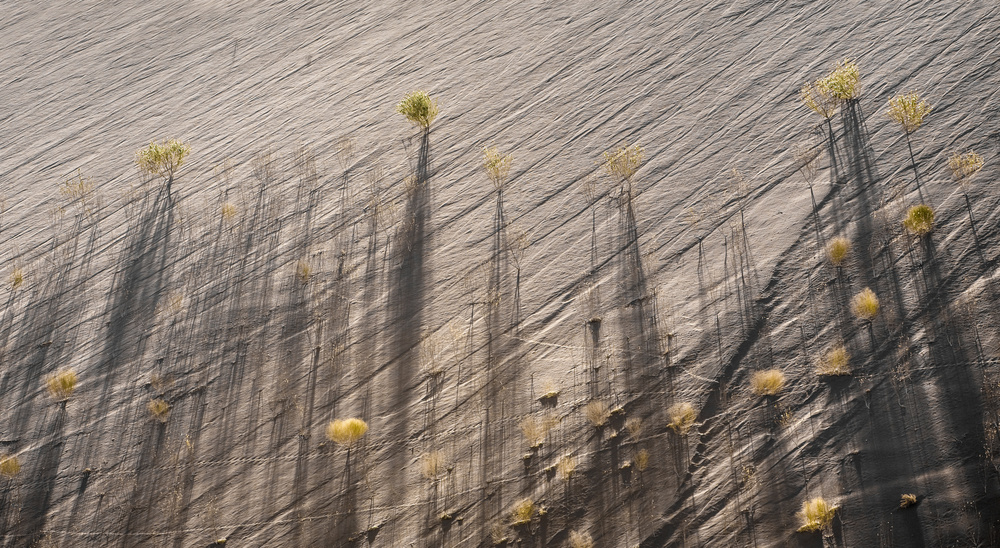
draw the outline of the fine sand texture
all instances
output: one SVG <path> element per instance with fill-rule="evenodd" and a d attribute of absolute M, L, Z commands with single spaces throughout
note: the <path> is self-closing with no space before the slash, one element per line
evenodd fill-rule
<path fill-rule="evenodd" d="M 909 547 L 1000 546 L 1000 7 L 996 1 L 673 0 L 621 2 L 337 1 L 3 1 L 0 10 L 0 452 L 21 465 L 0 478 L 0 546 L 461 547 Z M 798 91 L 848 57 L 861 68 L 861 92 L 827 121 L 802 105 Z M 171 182 L 139 173 L 133 155 L 151 142 L 175 138 L 192 151 Z M 934 107 L 909 138 L 885 113 L 888 99 L 915 90 Z M 393 110 L 406 93 L 420 88 L 439 101 L 440 114 L 425 133 Z M 604 152 L 637 142 L 645 159 L 630 182 L 615 181 L 602 167 Z M 802 504 L 818 496 L 837 507 L 833 521 L 817 532 L 798 532 Z M 513 155 L 507 187 L 498 195 L 483 168 L 483 146 Z M 952 178 L 948 157 L 972 149 L 985 159 L 982 170 L 962 187 Z M 330 421 L 354 417 L 365 420 L 368 432 L 349 448 L 326 437 Z M 934 230 L 920 238 L 902 229 L 907 209 L 922 202 L 935 210 Z M 786 383 L 774 396 L 755 395 L 750 378 L 770 368 L 782 371 Z M 854 317 L 850 300 L 869 287 L 881 304 L 871 322 Z M 844 345 L 850 375 L 817 375 L 827 351 Z M 51 396 L 46 380 L 66 369 L 79 379 L 67 400 Z M 835 268 L 824 250 L 836 236 L 848 239 L 851 251 Z M 900 508 L 902 494 L 916 494 L 916 505 Z"/>

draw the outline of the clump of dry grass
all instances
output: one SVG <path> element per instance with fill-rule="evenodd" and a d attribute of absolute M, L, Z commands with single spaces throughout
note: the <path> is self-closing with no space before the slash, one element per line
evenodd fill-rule
<path fill-rule="evenodd" d="M 570 455 L 562 456 L 557 463 L 556 468 L 557 472 L 562 480 L 568 482 L 572 477 L 575 472 L 577 465 L 576 458 Z"/>
<path fill-rule="evenodd" d="M 519 426 L 523 435 L 528 443 L 530 448 L 535 449 L 542 446 L 545 438 L 552 426 L 551 421 L 541 419 L 531 416 L 525 418 L 520 421 Z"/>
<path fill-rule="evenodd" d="M 607 424 L 610 417 L 610 410 L 607 404 L 600 400 L 595 400 L 590 402 L 586 405 L 584 410 L 587 418 L 595 428 L 600 428 Z"/>
<path fill-rule="evenodd" d="M 191 151 L 190 146 L 176 139 L 171 139 L 158 143 L 152 142 L 146 147 L 135 152 L 135 163 L 142 172 L 151 175 L 165 177 L 171 180 L 175 172 L 184 162 L 186 157 Z"/>
<path fill-rule="evenodd" d="M 147 408 L 152 416 L 161 423 L 166 423 L 168 418 L 171 407 L 165 400 L 157 398 L 152 400 L 147 404 Z"/>
<path fill-rule="evenodd" d="M 800 532 L 813 532 L 820 531 L 828 527 L 833 521 L 837 507 L 828 503 L 820 496 L 811 500 L 804 502 L 802 509 L 797 515 L 802 524 L 798 530 Z"/>
<path fill-rule="evenodd" d="M 431 98 L 427 92 L 419 90 L 406 94 L 401 102 L 396 105 L 395 110 L 398 113 L 403 115 L 414 124 L 425 130 L 427 130 L 439 112 L 437 101 Z"/>
<path fill-rule="evenodd" d="M 572 531 L 569 536 L 569 542 L 570 548 L 594 548 L 594 542 L 591 536 L 587 533 L 576 531 Z"/>
<path fill-rule="evenodd" d="M 692 404 L 688 402 L 682 402 L 671 406 L 668 410 L 668 415 L 671 421 L 668 425 L 672 429 L 679 434 L 683 435 L 687 433 L 694 424 L 696 419 L 696 414 Z"/>
<path fill-rule="evenodd" d="M 16 289 L 20 287 L 24 282 L 25 277 L 23 269 L 20 267 L 14 267 L 11 272 L 9 279 L 12 289 Z"/>
<path fill-rule="evenodd" d="M 488 177 L 496 190 L 502 190 L 506 185 L 507 179 L 509 175 L 512 163 L 512 155 L 508 154 L 502 154 L 497 147 L 483 147 L 483 165 Z"/>
<path fill-rule="evenodd" d="M 439 451 L 431 451 L 421 456 L 421 468 L 422 474 L 426 479 L 431 480 L 436 479 L 443 467 L 443 457 Z"/>
<path fill-rule="evenodd" d="M 641 164 L 645 153 L 643 148 L 638 144 L 633 145 L 620 148 L 614 151 L 609 151 L 604 153 L 604 169 L 611 176 L 621 181 L 630 181 Z"/>
<path fill-rule="evenodd" d="M 643 429 L 643 424 L 642 420 L 638 417 L 631 417 L 626 420 L 624 425 L 630 436 L 634 441 L 638 441 Z"/>
<path fill-rule="evenodd" d="M 901 496 L 900 507 L 901 509 L 905 509 L 917 504 L 918 499 L 916 494 L 904 494 Z"/>
<path fill-rule="evenodd" d="M 850 362 L 850 355 L 843 344 L 839 344 L 825 353 L 817 368 L 817 374 L 823 376 L 839 376 L 851 374 Z"/>
<path fill-rule="evenodd" d="M 934 219 L 934 213 L 931 207 L 922 204 L 911 207 L 908 211 L 902 222 L 903 226 L 908 232 L 917 236 L 923 236 L 930 233 L 933 229 Z"/>
<path fill-rule="evenodd" d="M 879 301 L 875 293 L 870 288 L 866 288 L 853 297 L 851 301 L 851 310 L 855 317 L 868 321 L 872 321 L 878 314 L 880 307 Z"/>
<path fill-rule="evenodd" d="M 844 237 L 834 237 L 829 243 L 826 249 L 827 257 L 834 266 L 840 266 L 846 258 L 850 251 L 851 245 L 849 240 Z"/>
<path fill-rule="evenodd" d="M 949 158 L 948 165 L 952 172 L 954 178 L 963 188 L 969 185 L 971 178 L 981 170 L 984 164 L 983 158 L 973 150 L 970 150 L 963 154 L 955 153 Z"/>
<path fill-rule="evenodd" d="M 753 393 L 759 396 L 772 396 L 776 395 L 784 388 L 786 381 L 784 374 L 780 370 L 774 369 L 769 370 L 765 370 L 754 372 L 751 378 L 751 386 Z"/>
<path fill-rule="evenodd" d="M 312 269 L 310 264 L 304 260 L 299 260 L 296 265 L 295 275 L 298 280 L 303 284 L 307 283 L 311 279 Z"/>
<path fill-rule="evenodd" d="M 0 456 L 0 476 L 8 478 L 12 478 L 18 475 L 21 469 L 21 465 L 19 459 L 13 455 L 4 454 Z"/>
<path fill-rule="evenodd" d="M 905 93 L 889 99 L 886 114 L 887 117 L 901 125 L 906 133 L 910 134 L 917 130 L 922 124 L 926 115 L 932 110 L 931 106 L 915 92 Z"/>
<path fill-rule="evenodd" d="M 226 202 L 222 204 L 220 212 L 224 220 L 229 221 L 235 219 L 238 213 L 238 209 L 236 205 L 230 202 Z"/>
<path fill-rule="evenodd" d="M 48 377 L 46 381 L 47 388 L 51 396 L 58 401 L 65 401 L 71 396 L 75 389 L 77 382 L 77 377 L 76 372 L 70 369 L 66 369 L 59 372 Z"/>
<path fill-rule="evenodd" d="M 535 504 L 531 499 L 526 498 L 515 503 L 511 513 L 511 525 L 515 526 L 524 525 L 530 522 L 535 512 Z"/>
<path fill-rule="evenodd" d="M 348 419 L 331 421 L 328 425 L 326 431 L 327 438 L 338 444 L 349 448 L 356 444 L 365 434 L 368 430 L 368 426 L 365 421 L 357 418 L 350 418 Z"/>
<path fill-rule="evenodd" d="M 639 471 L 644 471 L 648 466 L 650 456 L 649 451 L 645 449 L 642 449 L 637 452 L 635 459 L 635 463 Z"/>
<path fill-rule="evenodd" d="M 835 98 L 842 101 L 847 101 L 859 98 L 861 89 L 860 82 L 860 71 L 857 64 L 849 59 L 845 59 L 837 64 L 837 65 L 828 75 L 817 82 L 817 85 L 828 90 L 831 95 Z"/>

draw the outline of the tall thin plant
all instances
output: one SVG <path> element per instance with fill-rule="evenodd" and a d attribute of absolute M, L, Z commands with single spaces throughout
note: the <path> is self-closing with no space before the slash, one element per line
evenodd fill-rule
<path fill-rule="evenodd" d="M 932 109 L 931 105 L 922 98 L 915 91 L 892 97 L 888 102 L 886 116 L 899 124 L 903 129 L 911 159 L 911 163 L 919 193 L 920 189 L 919 177 L 911 142 L 910 135 L 922 126 L 926 115 L 930 113 Z"/>

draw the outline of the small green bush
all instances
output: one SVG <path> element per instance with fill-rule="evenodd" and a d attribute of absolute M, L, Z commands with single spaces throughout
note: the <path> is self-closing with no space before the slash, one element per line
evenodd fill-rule
<path fill-rule="evenodd" d="M 175 172 L 184 162 L 186 157 L 190 152 L 190 146 L 176 139 L 172 139 L 159 143 L 151 142 L 148 147 L 138 150 L 135 155 L 135 162 L 141 171 L 150 175 L 164 177 L 171 180 Z"/>
<path fill-rule="evenodd" d="M 925 117 L 933 108 L 915 92 L 911 92 L 891 98 L 888 103 L 888 107 L 886 114 L 890 119 L 900 124 L 907 134 L 913 133 L 921 126 Z"/>
<path fill-rule="evenodd" d="M 427 130 L 439 112 L 437 101 L 431 98 L 427 92 L 419 90 L 408 93 L 399 104 L 398 103 L 395 109 L 397 113 L 404 115 L 411 122 L 425 130 Z"/>
<path fill-rule="evenodd" d="M 917 236 L 924 236 L 932 231 L 934 223 L 934 212 L 929 206 L 921 204 L 910 208 L 907 213 L 902 222 L 903 226 L 909 232 Z"/>

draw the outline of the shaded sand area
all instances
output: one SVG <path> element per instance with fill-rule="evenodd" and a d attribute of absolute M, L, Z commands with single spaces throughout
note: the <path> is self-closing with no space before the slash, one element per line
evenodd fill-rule
<path fill-rule="evenodd" d="M 0 453 L 17 456 L 21 473 L 0 479 L 0 534 L 3 546 L 232 546 L 568 546 L 589 536 L 596 546 L 1000 546 L 1000 376 L 997 266 L 1000 255 L 1000 6 L 995 2 L 577 2 L 561 4 L 499 2 L 114 2 L 3 2 L 0 57 L 0 269 Z M 798 89 L 849 56 L 861 67 L 862 93 L 826 123 L 800 104 Z M 170 138 L 188 142 L 193 152 L 170 186 L 137 173 L 132 155 L 151 141 Z M 919 187 L 903 131 L 883 115 L 888 98 L 912 89 L 934 105 L 923 126 L 910 136 Z M 602 152 L 638 141 L 647 156 L 627 192 L 602 172 Z M 393 110 L 412 89 L 427 89 L 442 112 L 425 135 Z M 514 155 L 509 187 L 499 202 L 481 166 L 487 144 Z M 820 533 L 796 533 L 802 503 L 816 496 L 839 506 L 833 524 Z M 366 420 L 369 432 L 350 451 L 326 440 L 327 422 L 349 416 Z M 947 158 L 971 147 L 986 163 L 965 191 L 953 181 Z M 900 220 L 908 207 L 923 202 L 935 209 L 935 229 L 922 240 L 904 233 Z M 853 375 L 821 379 L 814 370 L 826 351 L 840 343 L 849 351 Z M 754 396 L 749 385 L 754 371 L 780 368 L 788 381 L 777 397 Z M 852 317 L 848 301 L 867 286 L 878 295 L 882 309 L 870 324 Z M 70 399 L 58 403 L 46 392 L 46 378 L 68 368 L 80 379 Z M 840 268 L 831 267 L 822 250 L 836 236 L 849 238 L 852 250 Z M 695 423 L 684 435 L 671 428 L 670 407 L 690 403 Z M 795 147 L 817 155 L 817 171 L 801 170 Z M 154 398 L 170 405 L 160 421 L 148 409 Z M 899 509 L 904 493 L 917 494 L 918 505 Z"/>

